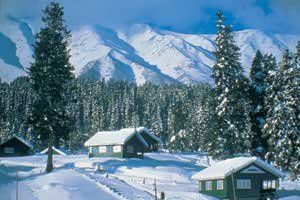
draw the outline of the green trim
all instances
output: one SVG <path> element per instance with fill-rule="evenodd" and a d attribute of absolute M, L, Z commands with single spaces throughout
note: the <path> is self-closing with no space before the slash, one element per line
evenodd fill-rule
<path fill-rule="evenodd" d="M 119 158 L 123 157 L 123 146 L 121 146 L 121 151 L 122 152 L 113 152 L 113 145 L 105 145 L 101 146 L 97 146 L 89 147 L 89 155 L 91 157 L 121 157 Z M 107 152 L 100 153 L 99 151 L 99 147 L 106 147 Z M 120 146 L 121 145 L 114 145 L 116 146 Z M 92 150 L 90 150 L 91 147 Z"/>

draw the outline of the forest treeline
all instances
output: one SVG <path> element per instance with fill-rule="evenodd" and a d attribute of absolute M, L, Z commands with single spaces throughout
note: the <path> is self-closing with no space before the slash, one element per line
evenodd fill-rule
<path fill-rule="evenodd" d="M 157 85 L 149 83 L 140 86 L 126 81 L 101 81 L 76 79 L 69 85 L 69 89 L 66 92 L 68 99 L 67 111 L 70 115 L 69 135 L 65 136 L 56 141 L 56 145 L 64 146 L 73 150 L 81 149 L 85 140 L 86 140 L 98 131 L 105 130 L 116 130 L 127 127 L 132 127 L 145 126 L 150 128 L 161 137 L 165 147 L 171 146 L 174 150 L 187 151 L 191 150 L 196 151 L 200 150 L 200 143 L 198 140 L 205 137 L 205 129 L 200 133 L 199 128 L 194 126 L 202 123 L 197 123 L 202 112 L 196 111 L 200 109 L 209 111 L 208 107 L 211 97 L 211 86 L 204 84 L 199 84 L 191 86 L 181 85 Z M 29 120 L 32 113 L 31 106 L 35 98 L 33 94 L 27 77 L 20 77 L 9 84 L 3 82 L 0 84 L 1 104 L 0 111 L 1 121 L 1 139 L 4 140 L 14 134 L 21 136 L 29 140 L 42 149 L 46 145 L 46 141 L 36 139 L 34 131 Z M 195 144 L 184 145 L 184 142 L 178 140 L 178 146 L 173 136 L 180 135 L 183 130 L 190 133 L 190 137 L 194 136 L 197 138 L 181 138 L 187 140 L 186 144 L 195 140 Z"/>

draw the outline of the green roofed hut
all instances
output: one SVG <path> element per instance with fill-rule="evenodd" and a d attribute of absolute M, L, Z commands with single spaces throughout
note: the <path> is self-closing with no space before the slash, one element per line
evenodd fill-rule
<path fill-rule="evenodd" d="M 221 199 L 232 200 L 270 200 L 275 198 L 276 194 L 276 189 L 279 185 L 279 178 L 283 177 L 284 174 L 269 164 L 256 157 L 238 157 L 218 162 L 211 166 L 192 176 L 192 179 L 197 180 L 199 185 L 199 192 L 205 194 L 213 196 Z"/>
<path fill-rule="evenodd" d="M 136 128 L 126 128 L 116 131 L 104 131 L 98 132 L 92 137 L 87 141 L 85 142 L 84 146 L 89 148 L 89 157 L 111 157 L 132 158 L 134 157 L 139 158 L 143 158 L 144 152 L 153 152 L 157 150 L 161 142 L 160 138 L 153 133 L 153 132 L 148 129 L 144 127 L 140 127 Z"/>
<path fill-rule="evenodd" d="M 31 155 L 33 152 L 33 147 L 29 142 L 22 138 L 17 136 L 14 136 L 9 139 L 5 141 L 0 144 L 0 157 L 5 157 L 20 156 L 24 156 Z"/>

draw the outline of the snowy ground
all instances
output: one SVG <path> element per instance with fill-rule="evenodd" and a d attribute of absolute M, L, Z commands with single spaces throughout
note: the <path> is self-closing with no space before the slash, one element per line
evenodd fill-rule
<path fill-rule="evenodd" d="M 59 156 L 54 156 L 54 161 L 55 169 L 53 173 L 47 174 L 43 173 L 46 160 L 46 156 L 34 156 L 10 158 L 0 158 L 0 200 L 9 200 L 16 199 L 16 171 L 18 171 L 19 179 L 19 199 L 34 200 L 40 200 L 55 199 L 68 200 L 95 199 L 95 197 L 100 197 L 105 200 L 123 199 L 134 200 L 150 200 L 154 199 L 154 183 L 156 182 L 158 196 L 163 191 L 166 195 L 166 199 L 177 200 L 214 200 L 215 198 L 202 195 L 197 192 L 197 183 L 190 179 L 193 174 L 199 171 L 208 165 L 207 157 L 199 154 L 188 154 L 152 153 L 146 155 L 144 159 L 95 158 L 90 159 L 85 155 Z M 278 193 L 282 200 L 291 200 L 300 199 L 300 182 L 294 182 L 286 180 L 281 183 L 281 189 Z M 105 171 L 95 172 L 94 167 L 98 165 Z"/>

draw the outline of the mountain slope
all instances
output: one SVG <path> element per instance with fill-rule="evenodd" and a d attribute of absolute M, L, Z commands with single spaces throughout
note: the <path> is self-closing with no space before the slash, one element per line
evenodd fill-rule
<path fill-rule="evenodd" d="M 167 74 L 180 82 L 184 83 L 205 82 L 210 81 L 210 66 L 212 66 L 214 62 L 213 54 L 200 46 L 197 46 L 190 43 L 182 38 L 178 37 L 174 34 L 157 31 L 148 26 L 142 25 L 135 25 L 128 30 L 123 32 L 119 32 L 120 37 L 133 46 L 139 55 L 152 65 L 156 65 L 164 74 Z"/>
<path fill-rule="evenodd" d="M 81 77 L 99 79 L 103 78 L 107 80 L 112 79 L 134 81 L 140 84 L 142 84 L 148 81 L 152 81 L 156 83 L 171 83 L 177 81 L 166 75 L 161 73 L 157 67 L 149 64 L 141 57 L 136 54 L 134 49 L 128 44 L 119 38 L 115 31 L 98 26 L 86 26 L 75 32 L 73 34 L 71 45 L 71 62 L 75 67 L 75 76 Z"/>
<path fill-rule="evenodd" d="M 188 84 L 200 82 L 205 82 L 212 83 L 211 77 L 211 68 L 214 63 L 215 35 L 199 34 L 184 34 L 176 33 L 164 30 L 158 30 L 146 25 L 135 25 L 126 28 L 113 30 L 96 25 L 87 25 L 76 30 L 72 31 L 72 37 L 70 42 L 71 56 L 71 62 L 75 68 L 74 72 L 77 77 L 93 79 L 108 79 L 126 80 L 140 84 L 150 81 L 159 84 L 178 82 Z M 21 20 L 8 17 L 4 20 L 0 21 L 0 78 L 5 81 L 12 81 L 15 77 L 26 75 L 26 68 L 28 68 L 32 59 L 34 38 L 30 23 L 27 23 Z M 236 32 L 235 33 L 236 44 L 241 48 L 241 62 L 244 68 L 245 74 L 248 74 L 251 63 L 256 50 L 260 50 L 264 53 L 272 53 L 276 56 L 277 60 L 281 59 L 283 49 L 288 48 L 293 49 L 297 41 L 300 37 L 295 35 L 267 34 L 258 30 L 245 30 Z"/>
<path fill-rule="evenodd" d="M 0 78 L 4 81 L 9 82 L 20 76 L 26 76 L 25 67 L 28 67 L 31 61 L 32 53 L 33 36 L 33 34 L 30 27 L 25 23 L 9 17 L 4 20 L 0 20 Z"/>

